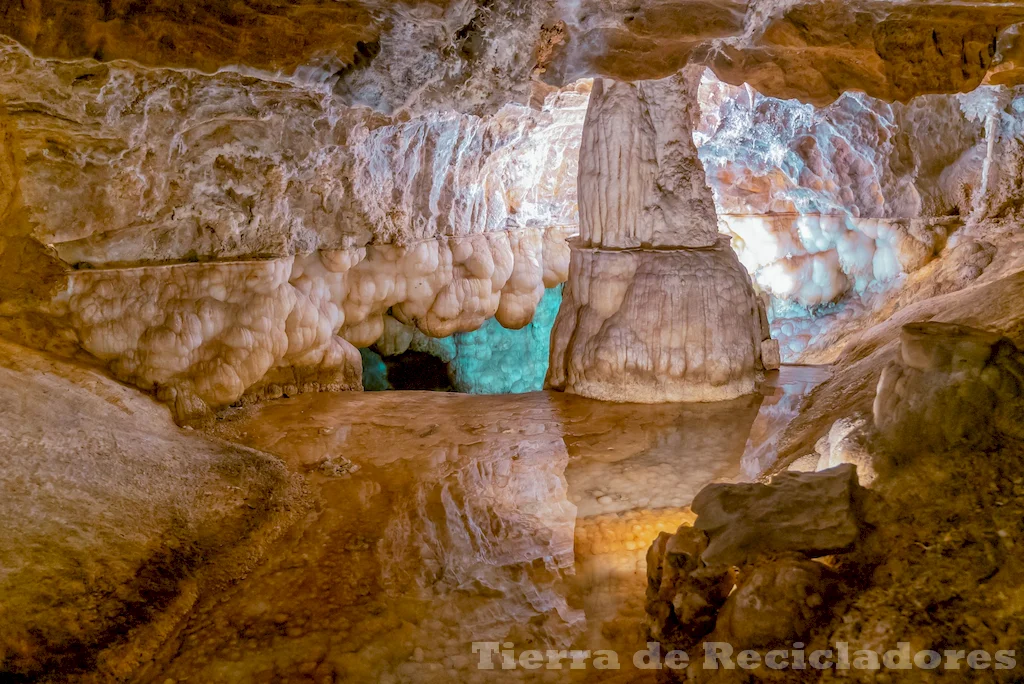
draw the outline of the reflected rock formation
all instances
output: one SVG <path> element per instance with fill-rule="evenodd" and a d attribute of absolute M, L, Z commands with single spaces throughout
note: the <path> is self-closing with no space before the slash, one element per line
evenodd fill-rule
<path fill-rule="evenodd" d="M 292 681 L 305 671 L 340 681 L 376 681 L 385 672 L 404 681 L 432 681 L 476 669 L 469 642 L 508 639 L 567 648 L 583 626 L 583 613 L 567 603 L 566 577 L 572 572 L 575 507 L 568 501 L 565 475 L 569 455 L 548 397 L 536 394 L 518 398 L 391 392 L 306 395 L 264 405 L 256 415 L 223 424 L 222 429 L 252 446 L 274 452 L 292 468 L 304 471 L 319 503 L 316 510 L 268 554 L 268 562 L 227 594 L 198 611 L 186 625 L 181 648 L 163 668 L 157 680 L 194 678 L 206 682 Z"/>
<path fill-rule="evenodd" d="M 218 423 L 217 435 L 279 456 L 290 469 L 305 473 L 317 507 L 266 553 L 267 562 L 230 590 L 200 606 L 184 626 L 180 649 L 154 666 L 154 680 L 195 678 L 205 682 L 297 681 L 308 671 L 340 681 L 377 681 L 385 673 L 403 682 L 492 682 L 494 673 L 477 669 L 472 641 L 512 642 L 516 648 L 615 648 L 632 654 L 644 607 L 637 590 L 645 574 L 644 554 L 651 538 L 692 518 L 684 507 L 705 483 L 740 480 L 744 441 L 756 414 L 761 395 L 713 404 L 633 405 L 595 401 L 563 393 L 481 396 L 420 392 L 307 394 L 271 402 Z"/>

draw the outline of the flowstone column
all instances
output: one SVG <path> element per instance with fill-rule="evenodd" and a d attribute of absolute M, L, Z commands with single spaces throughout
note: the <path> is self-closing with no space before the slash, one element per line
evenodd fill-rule
<path fill-rule="evenodd" d="M 696 78 L 682 74 L 667 79 L 632 84 L 596 79 L 585 123 L 579 165 L 580 237 L 571 244 L 570 274 L 553 332 L 547 387 L 598 399 L 642 403 L 726 400 L 753 392 L 761 368 L 761 344 L 770 336 L 750 279 L 725 237 L 719 235 L 712 196 L 691 137 L 691 107 L 696 107 Z"/>

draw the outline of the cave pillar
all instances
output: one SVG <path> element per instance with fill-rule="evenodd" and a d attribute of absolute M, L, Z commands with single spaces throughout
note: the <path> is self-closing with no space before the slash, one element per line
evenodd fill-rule
<path fill-rule="evenodd" d="M 698 79 L 685 72 L 661 81 L 622 83 L 596 78 L 584 128 L 578 178 L 580 237 L 571 243 L 570 274 L 553 332 L 547 387 L 597 399 L 643 403 L 726 400 L 753 392 L 762 367 L 762 347 L 772 349 L 767 327 L 750 279 L 725 237 L 719 234 L 712 196 L 691 135 Z"/>

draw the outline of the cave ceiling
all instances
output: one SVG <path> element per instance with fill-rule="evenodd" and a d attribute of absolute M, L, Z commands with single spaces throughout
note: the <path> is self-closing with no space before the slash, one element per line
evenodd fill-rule
<path fill-rule="evenodd" d="M 448 93 L 458 109 L 485 109 L 529 97 L 531 81 L 560 85 L 582 77 L 601 75 L 621 80 L 657 79 L 675 72 L 689 61 L 707 64 L 722 79 L 735 85 L 746 81 L 766 95 L 826 105 L 846 90 L 859 90 L 881 99 L 905 101 L 922 93 L 964 92 L 983 84 L 1020 84 L 1024 54 L 1019 34 L 1024 18 L 1024 2 L 919 2 L 756 0 L 433 0 L 416 2 L 284 0 L 10 0 L 0 4 L 0 32 L 19 41 L 38 56 L 64 59 L 131 60 L 146 66 L 191 68 L 209 72 L 230 67 L 333 81 L 338 91 L 358 93 L 353 102 L 388 111 L 409 106 L 412 97 L 426 110 L 450 105 L 439 93 Z"/>

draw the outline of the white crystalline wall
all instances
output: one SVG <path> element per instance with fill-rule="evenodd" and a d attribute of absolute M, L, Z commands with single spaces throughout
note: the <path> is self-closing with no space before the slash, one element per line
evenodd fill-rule
<path fill-rule="evenodd" d="M 334 91 L 315 83 L 224 71 L 210 75 L 171 69 L 146 69 L 130 63 L 63 62 L 32 58 L 13 42 L 0 41 L 0 125 L 16 182 L 3 184 L 4 231 L 21 230 L 79 269 L 70 272 L 56 301 L 42 307 L 76 334 L 82 348 L 108 364 L 117 377 L 156 391 L 184 419 L 204 418 L 212 408 L 249 396 L 313 387 L 359 387 L 359 348 L 380 338 L 385 313 L 436 337 L 475 330 L 491 317 L 510 329 L 527 326 L 544 292 L 568 277 L 568 236 L 576 232 L 575 165 L 589 85 L 564 89 L 531 106 L 511 104 L 486 117 L 451 112 L 389 118 L 364 107 L 350 107 Z"/>
<path fill-rule="evenodd" d="M 729 86 L 707 74 L 700 87 L 701 121 L 694 136 L 715 198 L 722 230 L 733 238 L 733 245 L 757 285 L 772 296 L 772 335 L 780 340 L 784 360 L 797 361 L 805 351 L 835 338 L 825 333 L 849 326 L 899 288 L 909 274 L 919 270 L 942 252 L 950 235 L 974 215 L 994 187 L 990 145 L 993 112 L 1012 117 L 999 88 L 984 88 L 968 95 L 920 96 L 907 104 L 885 103 L 858 93 L 847 93 L 825 108 L 765 97 L 750 88 Z"/>
<path fill-rule="evenodd" d="M 518 232 L 494 232 L 467 237 L 423 241 L 407 247 L 379 246 L 257 261 L 173 265 L 74 272 L 55 306 L 77 333 L 84 349 L 108 364 L 117 378 L 156 392 L 160 398 L 172 404 L 180 421 L 206 419 L 211 408 L 229 404 L 247 394 L 274 396 L 303 389 L 348 389 L 360 387 L 361 367 L 357 348 L 372 345 L 383 333 L 386 312 L 436 338 L 474 330 L 494 316 L 506 328 L 522 327 L 530 321 L 546 287 L 553 287 L 567 278 L 568 251 L 564 236 L 526 229 Z"/>

